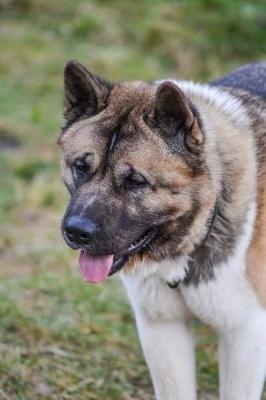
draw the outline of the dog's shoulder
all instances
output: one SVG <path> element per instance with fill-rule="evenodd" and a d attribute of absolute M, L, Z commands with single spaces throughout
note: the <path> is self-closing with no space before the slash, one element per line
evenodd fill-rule
<path fill-rule="evenodd" d="M 256 205 L 255 200 L 250 206 L 247 214 L 242 233 L 239 237 L 233 253 L 225 262 L 216 266 L 214 279 L 210 280 L 206 282 L 202 281 L 197 285 L 181 285 L 181 292 L 184 297 L 187 304 L 192 312 L 200 319 L 213 327 L 219 331 L 226 329 L 237 329 L 245 323 L 250 318 L 260 318 L 261 314 L 265 316 L 265 311 L 258 301 L 257 291 L 252 288 L 246 274 L 246 257 L 253 233 L 254 225 L 256 218 Z"/>

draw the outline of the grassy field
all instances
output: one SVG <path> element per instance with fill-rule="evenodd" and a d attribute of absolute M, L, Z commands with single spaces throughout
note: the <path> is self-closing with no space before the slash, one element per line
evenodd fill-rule
<path fill-rule="evenodd" d="M 265 36 L 266 18 L 264 1 L 226 0 L 149 1 L 109 0 L 52 0 L 0 0 L 0 226 L 0 399 L 144 400 L 153 399 L 151 384 L 136 335 L 132 313 L 117 279 L 111 279 L 104 285 L 94 286 L 84 285 L 78 273 L 76 255 L 66 248 L 60 236 L 60 220 L 68 196 L 59 181 L 58 152 L 55 143 L 62 121 L 62 75 L 64 63 L 68 60 L 75 58 L 86 64 L 90 69 L 111 79 L 150 79 L 174 76 L 204 81 L 221 75 L 246 62 L 262 59 L 266 52 Z M 217 379 L 216 340 L 214 334 L 207 328 L 195 322 L 197 334 L 197 355 L 200 393 L 217 393 Z"/>

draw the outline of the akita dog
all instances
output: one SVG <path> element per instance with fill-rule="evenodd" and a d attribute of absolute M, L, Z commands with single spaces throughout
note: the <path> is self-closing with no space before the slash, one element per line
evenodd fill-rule
<path fill-rule="evenodd" d="M 139 81 L 110 83 L 94 75 L 78 62 L 71 61 L 65 67 L 65 124 L 58 142 L 62 152 L 63 179 L 71 196 L 62 224 L 63 236 L 70 247 L 81 250 L 79 261 L 84 280 L 96 283 L 119 271 L 133 307 L 143 351 L 151 373 L 157 400 L 196 400 L 196 387 L 193 337 L 190 328 L 190 321 L 195 316 L 217 330 L 219 336 L 220 396 L 221 400 L 258 400 L 262 394 L 266 368 L 266 62 L 249 65 L 209 85 L 169 80 L 151 83 Z"/>

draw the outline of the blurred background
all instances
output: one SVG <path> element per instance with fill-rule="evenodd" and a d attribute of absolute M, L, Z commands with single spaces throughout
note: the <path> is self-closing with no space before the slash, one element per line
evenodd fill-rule
<path fill-rule="evenodd" d="M 99 286 L 88 286 L 81 281 L 77 266 L 77 255 L 66 248 L 60 236 L 60 221 L 67 199 L 66 191 L 60 181 L 59 160 L 56 139 L 62 124 L 63 94 L 63 68 L 66 61 L 74 58 L 84 63 L 94 72 L 111 80 L 132 79 L 153 79 L 173 77 L 206 81 L 216 78 L 245 63 L 266 58 L 266 9 L 264 0 L 181 0 L 177 1 L 149 0 L 0 0 L 0 249 L 0 399 L 5 399 L 146 400 L 153 399 L 151 384 L 138 342 L 131 311 L 116 277 Z M 210 329 L 195 323 L 197 334 L 197 355 L 200 393 L 217 393 L 218 374 L 215 348 L 216 338 Z"/>

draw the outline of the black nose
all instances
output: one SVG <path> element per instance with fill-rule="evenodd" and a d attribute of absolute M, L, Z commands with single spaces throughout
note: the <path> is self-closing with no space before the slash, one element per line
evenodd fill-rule
<path fill-rule="evenodd" d="M 94 236 L 97 231 L 97 225 L 89 219 L 81 217 L 73 216 L 69 216 L 65 222 L 64 227 L 65 233 L 68 239 L 72 242 L 74 242 L 78 244 L 85 244 Z"/>

